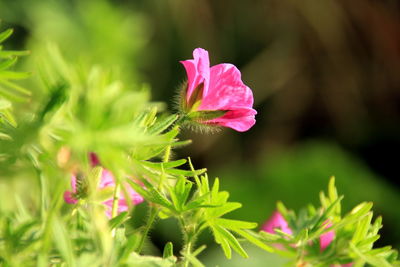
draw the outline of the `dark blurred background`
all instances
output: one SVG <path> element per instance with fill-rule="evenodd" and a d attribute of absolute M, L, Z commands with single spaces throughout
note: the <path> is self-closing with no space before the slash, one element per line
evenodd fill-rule
<path fill-rule="evenodd" d="M 87 64 L 102 64 L 119 69 L 127 81 L 134 83 L 148 83 L 152 89 L 153 100 L 168 102 L 168 110 L 173 111 L 174 97 L 180 84 L 185 80 L 185 71 L 178 61 L 192 58 L 192 49 L 199 47 L 209 50 L 211 65 L 227 62 L 235 64 L 242 71 L 242 79 L 254 92 L 255 108 L 258 112 L 256 125 L 246 133 L 238 133 L 226 128 L 219 134 L 203 135 L 183 130 L 182 137 L 194 140 L 192 145 L 176 152 L 176 157 L 191 157 L 196 167 L 208 167 L 210 177 L 220 176 L 222 187 L 231 192 L 231 199 L 244 203 L 244 207 L 235 213 L 234 217 L 262 223 L 272 212 L 277 200 L 282 200 L 289 208 L 298 209 L 310 202 L 318 204 L 318 191 L 325 189 L 330 175 L 336 176 L 339 193 L 346 195 L 343 202 L 346 211 L 362 201 L 373 201 L 375 213 L 383 216 L 384 226 L 380 245 L 391 244 L 400 249 L 400 201 L 398 172 L 400 145 L 400 2 L 393 0 L 340 0 L 332 1 L 310 0 L 239 0 L 223 1 L 201 0 L 161 0 L 110 1 L 102 0 L 56 1 L 0 0 L 0 17 L 3 21 L 1 28 L 14 27 L 16 36 L 7 43 L 10 47 L 30 49 L 32 53 L 19 67 L 36 71 L 35 54 L 40 55 L 41 46 L 48 41 L 58 44 L 66 58 Z M 171 235 L 170 224 L 161 222 L 154 241 L 157 245 L 170 240 L 180 240 L 181 236 Z M 39 88 L 33 88 L 35 98 L 45 97 Z M 205 255 L 205 261 L 218 262 L 217 258 L 209 259 Z M 207 255 L 213 255 L 211 247 Z"/>

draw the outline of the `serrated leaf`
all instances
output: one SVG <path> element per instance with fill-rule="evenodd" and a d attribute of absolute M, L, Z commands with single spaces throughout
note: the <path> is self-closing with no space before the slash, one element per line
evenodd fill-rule
<path fill-rule="evenodd" d="M 186 180 L 187 179 L 182 176 L 181 176 L 176 184 L 174 188 L 175 193 L 178 199 L 179 207 L 180 211 L 183 208 L 188 198 L 191 191 L 192 185 L 192 183 L 191 182 L 187 182 Z"/>
<path fill-rule="evenodd" d="M 231 249 L 227 240 L 223 237 L 221 233 L 218 232 L 216 228 L 212 227 L 211 229 L 213 233 L 216 243 L 221 245 L 221 247 L 223 250 L 226 257 L 226 258 L 231 259 Z"/>
<path fill-rule="evenodd" d="M 175 209 L 171 202 L 156 189 L 149 183 L 145 183 L 146 187 L 150 187 L 146 190 L 144 189 L 139 185 L 127 178 L 127 182 L 131 185 L 134 190 L 147 200 L 154 203 L 158 204 L 169 209 L 173 211 L 175 211 Z"/>
<path fill-rule="evenodd" d="M 239 242 L 229 231 L 222 227 L 216 225 L 216 226 L 211 227 L 220 234 L 221 239 L 225 240 L 229 245 L 231 247 L 240 255 L 245 258 L 248 258 L 248 256 L 244 249 L 242 247 Z"/>

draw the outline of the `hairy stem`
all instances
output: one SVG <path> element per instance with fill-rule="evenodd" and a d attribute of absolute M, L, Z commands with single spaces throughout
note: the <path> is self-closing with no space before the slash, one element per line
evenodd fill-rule
<path fill-rule="evenodd" d="M 141 237 L 139 245 L 137 251 L 139 253 L 142 251 L 145 240 L 151 228 L 152 227 L 158 213 L 158 208 L 154 206 L 151 206 L 150 208 L 148 220 L 147 220 L 144 231 Z M 163 158 L 163 162 L 168 162 L 170 157 L 171 151 L 171 147 L 170 145 L 166 147 L 165 153 Z M 163 173 L 160 178 L 160 181 L 158 187 L 160 190 L 163 185 L 165 175 Z"/>
<path fill-rule="evenodd" d="M 150 209 L 149 215 L 145 228 L 141 237 L 139 245 L 137 251 L 139 253 L 142 251 L 145 240 L 154 222 L 158 212 L 158 210 L 156 207 L 152 206 Z"/>
<path fill-rule="evenodd" d="M 192 253 L 196 239 L 198 234 L 195 230 L 195 229 L 189 226 L 185 223 L 184 219 L 180 219 L 180 225 L 183 232 L 184 239 L 184 243 L 182 251 L 182 255 L 184 256 L 183 261 L 183 265 L 184 267 L 188 267 L 190 263 L 189 258 L 189 257 Z"/>

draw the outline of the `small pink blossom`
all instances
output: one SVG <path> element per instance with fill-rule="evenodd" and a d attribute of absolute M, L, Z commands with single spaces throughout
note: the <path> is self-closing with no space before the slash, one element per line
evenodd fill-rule
<path fill-rule="evenodd" d="M 288 234 L 292 234 L 292 230 L 289 228 L 288 224 L 284 218 L 278 211 L 274 211 L 272 215 L 264 224 L 261 229 L 262 230 L 269 233 L 275 234 L 275 229 L 277 229 L 277 228 L 284 232 Z"/>
<path fill-rule="evenodd" d="M 258 113 L 252 108 L 253 104 L 253 95 L 251 89 L 244 84 L 241 79 L 241 73 L 234 65 L 225 63 L 216 65 L 210 68 L 209 56 L 207 51 L 201 48 L 196 48 L 193 52 L 193 59 L 189 60 L 181 61 L 185 68 L 188 78 L 188 82 L 185 101 L 189 103 L 193 93 L 201 88 L 202 90 L 200 97 L 200 105 L 195 107 L 195 111 L 227 111 L 222 116 L 208 120 L 202 123 L 213 124 L 228 127 L 241 132 L 246 131 L 252 127 L 255 123 L 255 115 Z"/>
<path fill-rule="evenodd" d="M 101 178 L 99 182 L 98 189 L 102 190 L 115 187 L 115 180 L 111 172 L 103 168 Z M 75 196 L 77 193 L 77 180 L 76 175 L 71 175 L 71 191 L 65 191 L 64 195 L 64 199 L 66 203 L 71 204 L 75 204 L 79 201 Z M 125 184 L 125 187 L 129 196 L 133 204 L 138 204 L 143 202 L 143 197 L 134 191 L 129 184 Z M 119 199 L 117 212 L 120 213 L 128 210 L 129 206 L 122 191 L 119 196 Z M 110 219 L 112 216 L 112 210 L 113 196 L 108 199 L 102 202 L 106 207 L 106 214 Z M 94 153 L 90 153 L 89 156 L 92 167 L 99 165 L 101 164 L 98 158 Z"/>

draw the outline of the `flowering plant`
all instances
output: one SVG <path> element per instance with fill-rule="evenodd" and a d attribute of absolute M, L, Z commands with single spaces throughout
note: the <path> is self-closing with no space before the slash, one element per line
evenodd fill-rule
<path fill-rule="evenodd" d="M 181 107 L 182 112 L 189 118 L 189 121 L 209 125 L 218 125 L 231 128 L 240 132 L 249 130 L 255 123 L 255 116 L 257 112 L 252 108 L 253 104 L 253 95 L 251 89 L 242 82 L 240 72 L 233 64 L 219 64 L 210 68 L 209 56 L 207 51 L 201 48 L 197 48 L 193 52 L 194 59 L 190 60 L 181 61 L 186 70 L 188 80 L 182 92 Z"/>
<path fill-rule="evenodd" d="M 252 91 L 242 82 L 239 70 L 232 64 L 220 64 L 210 68 L 207 50 L 198 48 L 193 51 L 194 60 L 182 61 L 189 79 L 182 90 L 181 109 L 177 114 L 167 114 L 159 103 L 150 102 L 148 89 L 127 86 L 117 74 L 97 66 L 83 67 L 65 60 L 57 47 L 50 45 L 43 56 L 46 60 L 41 66 L 43 96 L 41 101 L 18 120 L 18 128 L 11 109 L 15 99 L 26 100 L 30 92 L 9 80 L 26 78 L 28 74 L 8 70 L 22 52 L 0 50 L 0 84 L 9 86 L 0 93 L 1 136 L 0 140 L 0 172 L 2 181 L 27 181 L 26 177 L 35 178 L 34 190 L 21 190 L 8 197 L 9 190 L 2 191 L 9 207 L 0 201 L 0 265 L 5 266 L 203 266 L 198 257 L 206 247 L 200 243 L 199 235 L 210 233 L 228 259 L 232 257 L 232 250 L 243 257 L 249 257 L 242 243 L 249 243 L 271 253 L 282 255 L 298 266 L 325 266 L 343 264 L 386 266 L 398 265 L 397 253 L 389 247 L 372 248 L 382 223 L 379 216 L 372 225 L 372 203 L 362 203 L 345 216 L 341 215 L 340 203 L 343 197 L 338 197 L 333 178 L 329 185 L 328 196 L 321 194 L 321 208 L 310 206 L 307 213 L 298 216 L 279 203 L 272 220 L 259 231 L 256 223 L 228 218 L 224 216 L 241 207 L 241 203 L 229 201 L 229 192 L 221 190 L 219 178 L 210 181 L 205 169 L 196 169 L 190 159 L 171 159 L 172 151 L 191 142 L 179 139 L 180 128 L 185 125 L 225 126 L 238 131 L 249 130 L 255 124 Z M 177 252 L 177 244 L 165 242 L 162 255 L 154 255 L 149 248 L 152 244 L 148 238 L 156 221 L 167 219 L 176 221 L 183 237 L 182 247 Z M 139 209 L 148 210 L 145 221 L 140 220 Z M 10 36 L 11 30 L 0 33 L 0 42 Z"/>

